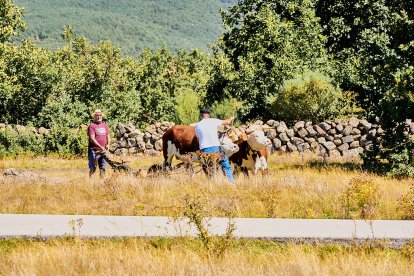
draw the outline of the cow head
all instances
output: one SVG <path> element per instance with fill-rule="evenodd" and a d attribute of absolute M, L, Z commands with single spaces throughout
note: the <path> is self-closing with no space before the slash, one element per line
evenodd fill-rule
<path fill-rule="evenodd" d="M 262 130 L 255 130 L 255 131 L 251 133 L 248 137 L 247 142 L 252 149 L 258 151 L 259 151 L 264 148 L 269 144 L 269 139 L 267 138 Z"/>
<path fill-rule="evenodd" d="M 225 136 L 220 139 L 221 143 L 221 146 L 226 156 L 229 157 L 235 153 L 239 151 L 239 146 L 232 142 L 232 141 L 229 137 Z"/>

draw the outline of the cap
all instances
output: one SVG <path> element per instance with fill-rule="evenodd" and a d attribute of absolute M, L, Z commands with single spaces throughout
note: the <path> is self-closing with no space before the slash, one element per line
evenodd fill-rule
<path fill-rule="evenodd" d="M 202 108 L 200 111 L 200 115 L 203 114 L 210 114 L 210 110 L 206 108 Z"/>

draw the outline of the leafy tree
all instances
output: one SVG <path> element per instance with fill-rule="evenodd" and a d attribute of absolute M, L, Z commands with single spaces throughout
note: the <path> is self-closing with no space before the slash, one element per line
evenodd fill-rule
<path fill-rule="evenodd" d="M 177 112 L 177 123 L 188 125 L 197 122 L 199 118 L 199 112 L 200 100 L 198 95 L 195 91 L 188 89 L 183 89 L 177 97 L 176 114 Z"/>
<path fill-rule="evenodd" d="M 230 117 L 231 116 L 236 116 L 238 111 L 243 107 L 243 102 L 238 101 L 235 99 L 226 98 L 226 99 L 214 103 L 211 107 L 212 112 L 212 116 L 215 117 L 222 119 L 226 119 Z M 239 119 L 238 121 L 237 119 L 237 123 L 240 123 Z"/>
<path fill-rule="evenodd" d="M 217 46 L 229 60 L 234 68 L 234 75 L 220 76 L 222 80 L 214 83 L 217 88 L 222 87 L 222 91 L 214 91 L 218 93 L 224 93 L 246 103 L 241 110 L 242 118 L 247 118 L 268 116 L 263 110 L 266 98 L 271 95 L 277 95 L 285 80 L 294 78 L 307 70 L 319 70 L 327 73 L 332 70 L 324 46 L 326 40 L 314 11 L 313 1 L 307 0 L 291 0 L 287 1 L 277 0 L 243 0 L 222 15 L 226 31 L 219 40 Z"/>
<path fill-rule="evenodd" d="M 18 33 L 26 27 L 26 23 L 22 20 L 24 9 L 18 7 L 10 0 L 0 0 L 0 43 L 6 42 L 8 40 L 13 36 L 17 35 Z"/>
<path fill-rule="evenodd" d="M 324 28 L 324 34 L 328 37 L 327 48 L 339 65 L 344 69 L 338 73 L 337 79 L 343 89 L 356 91 L 360 102 L 367 111 L 367 117 L 378 116 L 380 123 L 385 131 L 384 140 L 381 146 L 374 144 L 374 150 L 364 155 L 364 162 L 366 167 L 383 172 L 390 172 L 395 175 L 412 174 L 413 168 L 409 157 L 411 149 L 409 138 L 405 134 L 405 120 L 414 117 L 410 91 L 412 91 L 408 84 L 412 78 L 412 67 L 414 63 L 413 47 L 414 43 L 414 1 L 399 1 L 377 0 L 373 1 L 355 0 L 348 1 L 342 0 L 329 0 L 327 1 L 318 1 L 317 14 L 321 19 L 321 23 Z"/>
<path fill-rule="evenodd" d="M 149 49 L 143 52 L 139 60 L 137 85 L 136 89 L 141 101 L 141 109 L 137 115 L 137 121 L 151 123 L 161 120 L 177 120 L 177 98 L 192 91 L 197 94 L 201 102 L 204 97 L 206 86 L 208 82 L 209 62 L 208 56 L 198 50 L 194 50 L 187 54 L 181 50 L 176 57 L 165 46 L 153 54 Z"/>
<path fill-rule="evenodd" d="M 51 66 L 51 57 L 48 51 L 36 47 L 32 41 L 28 40 L 19 45 L 7 44 L 3 45 L 3 54 L 0 58 L 0 108 L 2 111 L 0 114 L 0 120 L 5 122 L 26 124 L 31 121 L 36 122 L 36 117 L 43 107 L 50 92 L 56 80 L 56 76 L 55 72 Z"/>
<path fill-rule="evenodd" d="M 413 37 L 413 1 L 398 1 L 376 0 L 372 1 L 358 0 L 329 0 L 317 2 L 316 13 L 321 19 L 321 24 L 324 29 L 324 33 L 328 39 L 326 44 L 329 53 L 333 55 L 338 65 L 343 70 L 338 70 L 338 79 L 343 89 L 358 92 L 359 100 L 370 116 L 380 115 L 381 111 L 378 105 L 382 98 L 394 86 L 394 74 L 407 64 L 412 64 L 413 58 L 408 53 L 403 51 L 403 47 L 409 47 Z"/>
<path fill-rule="evenodd" d="M 46 104 L 40 115 L 43 125 L 51 125 L 54 114 L 67 113 L 65 125 L 76 126 L 80 123 L 87 124 L 90 119 L 90 115 L 93 109 L 98 108 L 105 110 L 106 118 L 113 121 L 134 122 L 140 106 L 140 101 L 135 89 L 137 78 L 137 61 L 131 58 L 122 56 L 120 50 L 109 42 L 102 42 L 96 45 L 91 44 L 84 38 L 77 36 L 71 27 L 66 27 L 63 36 L 69 45 L 53 53 L 52 58 L 52 66 L 57 73 L 57 81 L 53 87 Z"/>
<path fill-rule="evenodd" d="M 414 176 L 414 136 L 408 136 L 408 130 L 413 127 L 406 124 L 406 119 L 414 117 L 414 67 L 410 66 L 396 74 L 395 85 L 391 90 L 386 93 L 379 106 L 382 112 L 380 117 L 381 121 L 381 126 L 386 131 L 381 146 L 375 144 L 373 151 L 365 153 L 364 162 L 365 167 L 371 170 L 382 173 L 387 173 L 392 176 L 397 177 L 401 177 Z"/>

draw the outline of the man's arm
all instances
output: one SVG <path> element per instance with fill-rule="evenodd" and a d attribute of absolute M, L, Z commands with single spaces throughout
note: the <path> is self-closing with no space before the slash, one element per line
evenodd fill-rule
<path fill-rule="evenodd" d="M 107 144 L 105 148 L 106 149 L 108 150 L 111 143 L 111 139 L 109 130 L 108 129 L 107 140 Z"/>
<path fill-rule="evenodd" d="M 233 122 L 235 118 L 234 116 L 230 116 L 228 119 L 222 120 L 222 125 L 229 125 Z"/>

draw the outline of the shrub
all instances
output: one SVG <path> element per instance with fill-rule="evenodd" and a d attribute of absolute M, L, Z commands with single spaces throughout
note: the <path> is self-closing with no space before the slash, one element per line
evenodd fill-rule
<path fill-rule="evenodd" d="M 61 92 L 63 93 L 56 93 L 49 96 L 45 105 L 40 113 L 38 114 L 36 122 L 37 125 L 46 127 L 48 128 L 54 125 L 58 125 L 73 128 L 86 123 L 90 117 L 90 113 L 88 108 L 85 104 L 73 99 L 69 94 Z"/>
<path fill-rule="evenodd" d="M 226 119 L 230 117 L 231 116 L 236 116 L 236 115 L 239 110 L 243 105 L 243 102 L 237 100 L 233 98 L 229 98 L 223 100 L 219 102 L 215 102 L 212 106 L 211 108 L 213 117 L 221 118 L 222 119 Z"/>
<path fill-rule="evenodd" d="M 402 218 L 405 219 L 413 220 L 414 218 L 414 183 L 411 187 L 409 192 L 405 195 L 400 198 L 398 202 L 399 202 L 398 209 L 402 214 Z"/>
<path fill-rule="evenodd" d="M 177 122 L 185 125 L 189 125 L 198 121 L 199 115 L 199 110 L 200 100 L 198 94 L 194 91 L 190 89 L 186 89 L 181 91 L 177 97 L 176 113 L 177 115 Z"/>
<path fill-rule="evenodd" d="M 358 177 L 351 180 L 349 185 L 341 197 L 344 214 L 346 218 L 354 218 L 371 219 L 375 218 L 376 213 L 376 209 L 379 204 L 381 194 L 377 184 L 376 184 L 369 179 L 365 177 Z"/>
<path fill-rule="evenodd" d="M 410 161 L 409 150 L 406 148 L 399 153 L 390 154 L 388 157 L 389 158 L 390 170 L 387 174 L 387 175 L 392 177 L 399 178 L 413 177 L 414 175 L 414 167 L 412 163 Z"/>
<path fill-rule="evenodd" d="M 79 129 L 72 129 L 65 127 L 60 127 L 54 126 L 46 136 L 45 134 L 45 153 L 57 153 L 63 157 L 68 157 L 86 155 L 87 150 L 88 138 L 86 131 Z"/>
<path fill-rule="evenodd" d="M 226 228 L 226 232 L 221 236 L 215 236 L 210 234 L 209 228 L 208 219 L 205 218 L 207 208 L 206 203 L 206 199 L 199 196 L 192 198 L 188 195 L 185 197 L 186 207 L 183 213 L 184 217 L 188 218 L 190 226 L 192 223 L 197 229 L 199 233 L 198 237 L 204 246 L 205 249 L 208 254 L 213 254 L 219 257 L 223 255 L 226 250 L 231 246 L 231 241 L 233 238 L 233 234 L 236 229 L 235 222 L 231 219 L 235 216 L 230 210 L 226 215 L 230 218 Z"/>
<path fill-rule="evenodd" d="M 270 105 L 270 113 L 276 118 L 288 121 L 301 120 L 321 121 L 325 119 L 342 116 L 349 114 L 355 114 L 361 110 L 353 104 L 353 94 L 349 92 L 345 93 L 333 85 L 331 79 L 318 72 L 307 71 L 301 76 L 297 78 L 285 81 L 283 86 L 274 95 L 267 98 L 267 100 Z"/>
<path fill-rule="evenodd" d="M 44 150 L 44 140 L 40 138 L 36 137 L 35 133 L 29 130 L 19 133 L 13 129 L 6 129 L 0 132 L 0 158 L 8 156 L 13 156 L 15 157 L 21 155 L 30 153 L 35 154 L 41 154 Z"/>

